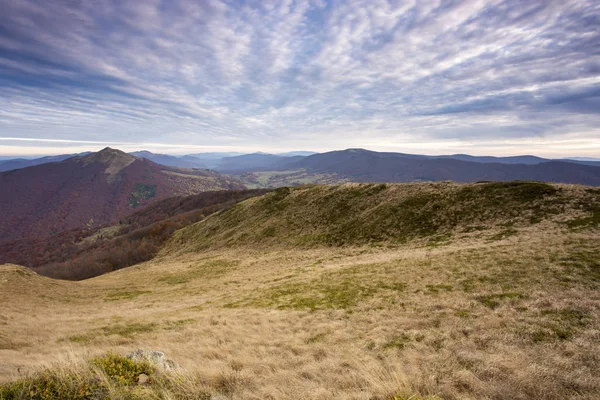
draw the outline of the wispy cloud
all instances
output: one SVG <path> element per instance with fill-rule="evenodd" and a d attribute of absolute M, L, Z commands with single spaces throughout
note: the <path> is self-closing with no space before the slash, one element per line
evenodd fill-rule
<path fill-rule="evenodd" d="M 0 15 L 0 137 L 52 139 L 91 142 L 207 146 L 327 149 L 360 146 L 401 151 L 408 148 L 440 154 L 457 147 L 475 152 L 600 156 L 600 4 L 594 0 L 530 1 L 334 1 L 316 0 L 278 1 L 188 0 L 123 2 L 115 0 L 87 2 L 21 0 L 3 3 Z M 575 148 L 564 147 L 564 154 L 554 154 L 560 141 L 575 141 Z M 503 147 L 497 144 L 507 139 L 517 144 Z"/>

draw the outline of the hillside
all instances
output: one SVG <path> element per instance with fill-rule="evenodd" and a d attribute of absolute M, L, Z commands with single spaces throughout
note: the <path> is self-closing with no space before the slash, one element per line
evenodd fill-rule
<path fill-rule="evenodd" d="M 37 275 L 22 267 L 0 265 L 0 383 L 0 394 L 54 390 L 63 395 L 78 392 L 87 381 L 117 398 L 160 398 L 324 400 L 471 399 L 596 399 L 600 390 L 600 359 L 596 348 L 600 324 L 600 190 L 591 187 L 524 182 L 467 184 L 352 184 L 282 189 L 246 200 L 177 232 L 154 260 L 81 282 L 58 281 Z M 158 349 L 184 368 L 176 372 L 158 372 L 145 368 L 153 383 L 137 386 L 137 374 L 92 376 L 87 359 L 97 360 L 111 350 L 123 356 L 138 348 Z"/>
<path fill-rule="evenodd" d="M 473 182 L 485 180 L 495 181 L 534 180 L 563 183 L 582 184 L 600 186 L 600 167 L 597 167 L 562 161 L 552 161 L 535 164 L 510 164 L 466 161 L 442 158 L 423 158 L 397 153 L 381 153 L 358 149 L 341 150 L 309 156 L 285 166 L 285 170 L 302 169 L 314 174 L 328 173 L 355 182 L 395 182 L 440 181 L 450 180 L 458 182 Z"/>
<path fill-rule="evenodd" d="M 573 186 L 560 186 L 536 182 L 491 182 L 466 185 L 449 183 L 411 184 L 347 184 L 339 186 L 320 186 L 293 188 L 281 188 L 267 195 L 246 201 L 223 213 L 215 215 L 203 222 L 176 232 L 167 248 L 177 252 L 245 245 L 278 245 L 307 247 L 323 245 L 329 246 L 352 245 L 397 245 L 413 241 L 435 242 L 472 234 L 483 235 L 489 232 L 510 235 L 516 233 L 515 229 L 551 220 L 565 225 L 589 222 L 597 224 L 600 220 L 600 189 L 585 189 Z"/>
<path fill-rule="evenodd" d="M 16 264 L 32 268 L 37 273 L 55 278 L 75 280 L 85 279 L 130 266 L 153 258 L 160 247 L 174 231 L 196 222 L 217 211 L 228 208 L 238 202 L 268 192 L 264 190 L 232 190 L 202 193 L 185 197 L 177 196 L 158 201 L 121 219 L 118 225 L 109 225 L 64 231 L 47 238 L 24 239 L 0 243 L 0 264 L 7 263 Z"/>
<path fill-rule="evenodd" d="M 107 148 L 99 152 L 82 157 L 74 157 L 63 161 L 0 173 L 0 207 L 3 211 L 0 215 L 0 241 L 37 237 L 45 237 L 69 229 L 99 226 L 111 222 L 116 222 L 136 209 L 167 197 L 192 194 L 210 190 L 231 189 L 240 189 L 244 186 L 235 180 L 207 170 L 187 170 L 161 166 L 145 159 L 140 159 L 117 150 Z"/>

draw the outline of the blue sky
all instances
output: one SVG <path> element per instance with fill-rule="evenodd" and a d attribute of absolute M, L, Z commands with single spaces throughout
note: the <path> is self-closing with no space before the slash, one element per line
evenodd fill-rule
<path fill-rule="evenodd" d="M 108 145 L 126 150 L 148 149 L 155 152 L 246 151 L 329 150 L 353 147 L 428 154 L 463 153 L 482 155 L 534 154 L 551 157 L 576 156 L 600 157 L 600 2 L 591 0 L 474 1 L 285 1 L 97 0 L 93 1 L 15 0 L 0 3 L 0 155 L 54 154 L 99 149 Z"/>

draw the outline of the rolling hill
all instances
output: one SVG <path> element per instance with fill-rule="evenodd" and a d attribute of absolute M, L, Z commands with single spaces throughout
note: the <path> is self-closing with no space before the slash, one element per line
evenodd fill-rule
<path fill-rule="evenodd" d="M 600 326 L 600 208 L 600 189 L 591 187 L 527 182 L 461 184 L 440 182 L 403 184 L 350 184 L 279 189 L 244 201 L 175 232 L 155 259 L 81 282 L 56 281 L 15 265 L 0 266 L 0 398 L 26 398 L 33 393 L 56 393 L 55 398 L 75 398 L 87 390 L 115 398 L 276 399 L 434 400 L 475 399 L 595 399 L 600 391 L 597 339 Z M 184 368 L 172 372 L 129 361 L 123 356 L 138 348 L 160 350 Z M 152 384 L 137 384 L 141 372 L 151 379 Z M 139 214 L 140 221 L 153 217 L 150 208 Z M 165 208 L 180 204 L 175 200 L 165 200 Z"/>
<path fill-rule="evenodd" d="M 239 189 L 245 187 L 235 180 L 207 170 L 187 170 L 162 166 L 145 159 L 137 158 L 117 150 L 107 149 L 81 157 L 74 157 L 60 162 L 44 164 L 32 167 L 0 173 L 0 210 L 0 241 L 37 237 L 46 237 L 67 229 L 93 227 L 116 221 L 129 214 L 135 209 L 168 197 L 193 194 L 208 190 Z"/>
<path fill-rule="evenodd" d="M 346 184 L 339 186 L 317 186 L 293 188 L 280 188 L 269 194 L 248 200 L 225 212 L 175 233 L 166 251 L 171 248 L 178 252 L 246 245 L 266 247 L 274 244 L 294 247 L 368 245 L 378 244 L 397 245 L 414 241 L 435 241 L 474 231 L 480 233 L 509 227 L 506 233 L 512 232 L 514 227 L 535 225 L 547 219 L 560 219 L 566 225 L 590 222 L 590 226 L 600 224 L 600 190 L 583 190 L 537 182 L 516 181 L 512 182 L 493 182 L 465 185 L 450 183 L 406 184 Z"/>

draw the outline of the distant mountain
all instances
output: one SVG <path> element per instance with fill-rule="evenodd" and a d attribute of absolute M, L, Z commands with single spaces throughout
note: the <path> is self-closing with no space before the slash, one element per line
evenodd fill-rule
<path fill-rule="evenodd" d="M 67 229 L 92 227 L 115 221 L 131 213 L 135 209 L 170 196 L 195 194 L 206 190 L 243 189 L 243 185 L 236 180 L 221 175 L 213 171 L 181 169 L 163 166 L 146 159 L 136 157 L 114 149 L 107 148 L 99 152 L 82 157 L 72 157 L 60 162 L 44 164 L 0 173 L 0 241 L 34 237 L 44 237 Z"/>
<path fill-rule="evenodd" d="M 259 153 L 250 154 L 232 157 L 226 157 L 220 160 L 218 164 L 214 168 L 215 170 L 225 172 L 240 172 L 257 171 L 274 170 L 283 168 L 287 165 L 300 160 L 305 157 L 299 156 L 283 156 L 271 154 Z"/>
<path fill-rule="evenodd" d="M 308 156 L 312 155 L 317 154 L 316 152 L 308 151 L 291 151 L 293 152 L 277 153 L 276 154 L 276 155 L 285 157 L 300 156 Z"/>
<path fill-rule="evenodd" d="M 68 154 L 53 156 L 49 156 L 31 159 L 27 159 L 21 158 L 4 160 L 0 161 L 0 172 L 23 168 L 54 162 L 59 162 L 72 157 L 79 156 L 84 156 L 90 154 L 90 152 L 83 152 L 85 153 L 73 154 Z"/>
<path fill-rule="evenodd" d="M 263 171 L 284 168 L 287 164 L 297 161 L 302 157 L 306 157 L 318 154 L 310 151 L 296 151 L 274 154 L 259 152 L 248 154 L 233 152 L 214 152 L 190 154 L 178 157 L 170 155 L 152 153 L 146 150 L 129 153 L 135 156 L 148 159 L 158 164 L 182 168 L 197 168 L 212 169 L 220 171 L 237 173 Z M 578 158 L 553 160 L 530 155 L 504 157 L 482 156 L 473 156 L 465 154 L 442 155 L 438 156 L 398 153 L 388 153 L 414 159 L 450 159 L 480 163 L 521 164 L 533 165 L 553 161 L 568 162 L 592 166 L 600 166 L 600 161 L 592 158 Z M 78 154 L 70 154 L 29 159 L 24 158 L 0 160 L 0 172 L 53 162 L 62 161 L 70 157 L 87 155 L 91 153 L 87 152 Z"/>
<path fill-rule="evenodd" d="M 551 160 L 529 155 L 518 156 L 504 157 L 482 156 L 473 156 L 465 154 L 456 154 L 452 155 L 431 156 L 428 158 L 447 158 L 464 161 L 483 163 L 490 163 L 513 164 L 526 164 L 531 165 L 551 161 Z"/>
<path fill-rule="evenodd" d="M 246 154 L 247 153 L 233 152 L 208 152 L 204 153 L 199 153 L 189 154 L 186 156 L 192 156 L 201 159 L 206 159 L 219 160 L 225 157 L 230 157 L 242 155 Z"/>
<path fill-rule="evenodd" d="M 530 155 L 502 157 L 484 156 L 474 156 L 463 154 L 455 154 L 453 155 L 431 156 L 423 156 L 427 158 L 447 158 L 465 161 L 481 163 L 521 164 L 533 165 L 553 161 L 570 162 L 585 165 L 596 166 L 600 166 L 600 161 L 597 161 L 589 159 L 574 158 L 572 159 L 568 158 L 560 159 L 548 159 Z"/>
<path fill-rule="evenodd" d="M 590 158 L 591 159 L 580 158 L 576 158 L 578 159 L 562 159 L 556 160 L 554 161 L 559 161 L 570 162 L 584 165 L 600 167 L 600 162 L 599 160 Z"/>
<path fill-rule="evenodd" d="M 600 167 L 595 167 L 568 162 L 552 161 L 529 165 L 525 164 L 509 164 L 472 162 L 446 158 L 417 158 L 398 153 L 382 153 L 359 149 L 349 149 L 313 155 L 287 165 L 285 169 L 304 169 L 314 174 L 319 173 L 333 173 L 340 177 L 356 182 L 403 182 L 452 180 L 458 182 L 472 182 L 485 180 L 496 181 L 523 180 L 535 180 L 553 182 L 574 183 L 600 186 Z"/>
<path fill-rule="evenodd" d="M 199 160 L 200 159 L 190 157 L 188 158 L 179 158 L 174 156 L 163 154 L 158 154 L 152 153 L 148 151 L 136 151 L 129 154 L 150 160 L 158 164 L 182 168 L 202 168 L 206 169 L 208 167 Z"/>
<path fill-rule="evenodd" d="M 17 156 L 11 155 L 13 156 L 0 156 L 0 161 L 16 159 L 26 159 L 28 160 L 42 157 L 44 156 Z"/>

